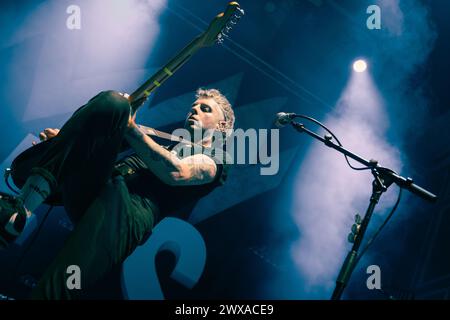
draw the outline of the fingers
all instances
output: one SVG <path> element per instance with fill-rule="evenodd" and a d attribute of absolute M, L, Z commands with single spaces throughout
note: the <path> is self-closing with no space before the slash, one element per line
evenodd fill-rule
<path fill-rule="evenodd" d="M 128 99 L 130 95 L 126 93 L 119 92 L 119 94 L 123 96 L 124 98 Z"/>
<path fill-rule="evenodd" d="M 59 129 L 56 129 L 48 128 L 44 130 L 45 133 L 48 139 L 55 137 L 59 132 Z"/>
<path fill-rule="evenodd" d="M 43 141 L 47 140 L 47 135 L 45 134 L 45 130 L 43 133 L 42 131 L 39 135 L 39 138 L 42 142 Z"/>
<path fill-rule="evenodd" d="M 149 96 L 144 96 L 132 102 L 131 103 L 132 108 L 135 110 L 141 106 L 147 101 L 148 97 Z"/>
<path fill-rule="evenodd" d="M 60 130 L 55 128 L 55 129 L 50 128 L 46 128 L 43 132 L 40 132 L 39 137 L 40 141 L 45 141 L 54 137 L 58 134 Z M 33 145 L 35 144 L 34 142 Z"/>

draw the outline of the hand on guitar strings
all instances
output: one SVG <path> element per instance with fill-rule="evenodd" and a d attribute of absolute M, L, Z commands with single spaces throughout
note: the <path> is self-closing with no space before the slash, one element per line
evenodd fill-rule
<path fill-rule="evenodd" d="M 47 128 L 40 132 L 39 136 L 40 142 L 45 141 L 49 139 L 54 138 L 59 133 L 60 129 L 56 128 Z M 33 140 L 32 145 L 35 145 L 39 142 L 34 141 Z"/>

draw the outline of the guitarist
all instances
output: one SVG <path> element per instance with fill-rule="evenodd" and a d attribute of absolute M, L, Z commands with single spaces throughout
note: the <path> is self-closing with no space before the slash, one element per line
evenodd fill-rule
<path fill-rule="evenodd" d="M 39 135 L 42 142 L 31 148 L 42 148 L 22 187 L 19 197 L 0 197 L 0 245 L 6 246 L 20 235 L 31 212 L 55 193 L 59 193 L 61 201 L 75 226 L 64 246 L 32 292 L 34 299 L 70 299 L 86 297 L 86 292 L 111 269 L 125 260 L 148 236 L 155 224 L 165 216 L 174 214 L 184 206 L 193 206 L 196 201 L 224 182 L 228 165 L 218 162 L 201 151 L 187 156 L 183 156 L 157 143 L 139 128 L 135 120 L 137 106 L 130 102 L 127 95 L 112 91 L 100 93 L 76 111 L 60 130 L 47 129 Z M 203 133 L 213 130 L 229 134 L 234 124 L 234 113 L 228 100 L 216 89 L 199 89 L 185 121 L 185 128 L 193 139 L 199 135 L 199 140 L 192 142 L 205 148 L 211 147 L 212 137 Z M 81 271 L 81 288 L 71 289 L 67 287 L 67 268 L 71 265 L 78 265 Z M 117 163 L 117 157 L 125 141 L 135 152 Z M 142 99 L 135 102 L 141 104 L 146 100 Z"/>

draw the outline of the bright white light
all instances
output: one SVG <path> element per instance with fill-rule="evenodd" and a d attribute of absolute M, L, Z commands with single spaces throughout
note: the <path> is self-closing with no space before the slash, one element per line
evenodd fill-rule
<path fill-rule="evenodd" d="M 297 226 L 300 231 L 298 240 L 293 244 L 291 253 L 297 267 L 305 282 L 302 286 L 305 292 L 314 292 L 322 299 L 329 295 L 334 287 L 335 278 L 350 245 L 345 240 L 350 227 L 354 222 L 353 213 L 363 211 L 370 196 L 372 179 L 370 174 L 362 175 L 348 168 L 340 153 L 323 149 L 322 144 L 313 144 L 301 164 L 293 190 L 292 211 Z M 343 91 L 333 111 L 323 121 L 325 125 L 338 133 L 339 139 L 343 140 L 348 149 L 364 155 L 376 155 L 379 161 L 389 167 L 401 169 L 400 152 L 388 143 L 387 132 L 389 128 L 388 115 L 383 97 L 368 72 L 360 73 L 352 72 L 349 82 Z M 377 210 L 381 217 L 396 199 L 395 189 L 390 189 Z"/>
<path fill-rule="evenodd" d="M 353 67 L 354 71 L 359 72 L 359 73 L 364 72 L 367 68 L 367 64 L 364 60 L 360 59 L 358 60 L 357 60 L 353 63 Z"/>

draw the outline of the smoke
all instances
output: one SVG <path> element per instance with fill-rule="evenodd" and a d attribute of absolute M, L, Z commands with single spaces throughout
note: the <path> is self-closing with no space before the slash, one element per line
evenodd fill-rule
<path fill-rule="evenodd" d="M 167 0 L 133 0 L 127 1 L 113 0 L 48 1 L 24 15 L 23 20 L 13 33 L 3 41 L 8 45 L 18 45 L 34 40 L 39 45 L 33 45 L 31 50 L 25 58 L 11 65 L 14 85 L 26 87 L 29 93 L 22 120 L 27 121 L 70 113 L 100 91 L 111 89 L 122 91 L 131 90 L 141 83 L 149 73 L 146 67 L 149 54 L 154 47 L 160 31 L 160 18 L 167 5 Z M 26 61 L 33 61 L 33 68 L 27 73 L 26 84 L 21 69 Z M 67 22 L 73 20 L 75 14 L 80 22 L 77 28 L 69 28 Z M 71 6 L 78 7 L 78 13 L 67 11 Z"/>
<path fill-rule="evenodd" d="M 380 85 L 386 98 L 387 105 L 391 118 L 395 118 L 397 128 L 401 134 L 414 134 L 421 125 L 421 121 L 427 114 L 428 99 L 425 93 L 428 89 L 425 81 L 413 82 L 413 78 L 422 76 L 429 56 L 434 47 L 437 36 L 437 32 L 430 15 L 429 9 L 419 0 L 410 1 L 404 0 L 379 0 L 378 4 L 382 10 L 382 21 L 385 28 L 381 30 L 383 36 L 374 41 L 375 51 L 377 58 L 377 69 L 374 76 L 381 81 Z M 411 121 L 412 113 L 416 121 Z"/>
<path fill-rule="evenodd" d="M 382 10 L 383 23 L 385 27 L 389 33 L 395 36 L 399 36 L 403 34 L 404 30 L 404 20 L 403 13 L 400 9 L 399 0 L 378 0 L 378 5 Z"/>
<path fill-rule="evenodd" d="M 325 118 L 324 123 L 334 131 L 345 147 L 367 159 L 374 158 L 382 165 L 400 172 L 407 166 L 407 159 L 401 154 L 401 136 L 412 127 L 411 116 L 420 117 L 427 105 L 423 92 L 423 87 L 412 87 L 407 79 L 422 66 L 432 49 L 436 34 L 428 17 L 428 10 L 418 1 L 409 0 L 399 1 L 380 0 L 377 4 L 381 7 L 383 26 L 380 36 L 373 38 L 371 44 L 359 43 L 359 47 L 370 46 L 369 72 L 361 74 L 353 74 L 337 103 L 334 111 Z M 301 297 L 329 299 L 339 270 L 350 247 L 346 240 L 356 212 L 363 215 L 370 199 L 372 176 L 369 171 L 359 172 L 350 170 L 341 154 L 315 141 L 303 161 L 295 181 L 292 208 L 293 218 L 301 234 L 291 247 L 291 256 L 303 282 Z M 379 218 L 386 214 L 385 210 L 393 205 L 397 191 L 392 187 L 382 198 L 375 214 Z M 356 29 L 353 37 L 361 41 L 365 38 L 360 34 L 367 32 Z"/>
<path fill-rule="evenodd" d="M 294 219 L 303 235 L 292 247 L 292 255 L 305 280 L 305 289 L 316 291 L 318 287 L 326 292 L 333 288 L 337 273 L 346 253 L 350 248 L 346 241 L 354 215 L 358 212 L 362 217 L 370 199 L 372 176 L 370 171 L 353 171 L 348 167 L 341 154 L 319 143 L 315 143 L 304 160 L 295 185 Z M 333 130 L 346 148 L 368 159 L 374 158 L 383 165 L 399 171 L 401 167 L 399 151 L 386 141 L 385 134 L 389 124 L 384 104 L 368 73 L 353 74 L 337 105 L 334 113 L 325 120 L 326 125 Z M 379 204 L 378 210 L 391 206 L 396 196 L 390 190 Z M 359 163 L 350 160 L 354 166 L 361 167 Z"/>
<path fill-rule="evenodd" d="M 130 1 L 114 0 L 97 0 L 80 7 L 85 9 L 85 13 L 83 17 L 84 28 L 89 28 L 89 32 L 84 32 L 81 41 L 81 52 L 84 58 L 89 64 L 83 67 L 83 73 L 87 73 L 93 67 L 95 71 L 100 66 L 104 66 L 108 69 L 102 70 L 126 70 L 131 67 L 141 66 L 145 65 L 148 55 L 149 50 L 158 36 L 160 27 L 159 17 L 163 10 L 167 4 L 167 0 L 134 0 Z"/>

